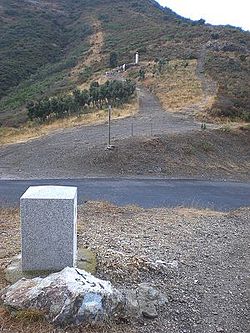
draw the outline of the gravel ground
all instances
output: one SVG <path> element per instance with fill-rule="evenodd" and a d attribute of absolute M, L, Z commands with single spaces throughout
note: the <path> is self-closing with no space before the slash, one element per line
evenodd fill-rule
<path fill-rule="evenodd" d="M 103 177 L 126 176 L 152 176 L 222 180 L 250 180 L 250 152 L 249 148 L 250 136 L 250 129 L 244 129 L 234 129 L 227 131 L 221 130 L 193 131 L 187 133 L 171 134 L 152 137 L 137 137 L 113 141 L 116 148 L 112 151 L 105 150 L 106 145 L 102 143 L 90 148 L 81 142 L 75 142 L 70 139 L 65 142 L 52 143 L 53 137 L 49 138 L 52 142 L 48 145 L 49 137 L 19 145 L 10 146 L 0 150 L 0 179 L 49 179 L 94 177 L 99 176 Z"/>
<path fill-rule="evenodd" d="M 95 329 L 80 328 L 56 329 L 44 323 L 29 323 L 11 318 L 2 309 L 3 317 L 0 332 L 16 333 L 21 332 L 30 333 L 36 331 L 40 333 L 79 332 L 141 333 L 157 332 L 168 333 L 212 333 L 216 332 L 247 333 L 249 328 L 247 288 L 247 280 L 249 276 L 249 227 L 250 209 L 246 208 L 228 213 L 222 213 L 205 210 L 201 211 L 187 208 L 169 209 L 150 209 L 146 210 L 135 206 L 121 208 L 105 203 L 90 202 L 83 206 L 79 207 L 79 214 L 78 239 L 79 245 L 83 245 L 97 252 L 98 264 L 97 273 L 98 277 L 111 280 L 115 286 L 124 286 L 129 287 L 141 282 L 148 282 L 154 285 L 167 295 L 168 301 L 167 306 L 159 313 L 159 317 L 155 321 L 148 320 L 125 323 L 114 323 L 107 327 Z M 19 251 L 19 236 L 18 211 L 5 209 L 0 212 L 1 234 L 1 288 L 5 285 L 2 272 L 10 257 Z"/>
<path fill-rule="evenodd" d="M 94 147 L 99 147 L 102 152 L 107 144 L 108 128 L 107 124 L 100 124 L 89 126 L 81 126 L 69 129 L 64 129 L 38 139 L 19 144 L 8 145 L 0 147 L 0 178 L 56 178 L 85 176 L 88 173 L 95 172 L 95 170 L 88 170 L 88 165 L 83 162 L 80 167 L 74 161 L 76 157 L 79 161 L 80 156 L 84 162 L 84 156 L 89 154 L 94 157 L 91 153 Z M 145 89 L 141 88 L 138 90 L 139 106 L 139 112 L 132 117 L 112 121 L 111 133 L 112 139 L 121 140 L 131 138 L 133 142 L 132 134 L 136 137 L 151 137 L 155 135 L 178 133 L 185 133 L 200 128 L 200 123 L 196 122 L 193 116 L 180 114 L 179 115 L 164 111 L 155 97 Z M 98 173 L 102 172 L 102 165 L 99 165 Z"/>
<path fill-rule="evenodd" d="M 83 151 L 76 154 L 71 164 L 71 169 L 76 174 L 81 175 L 85 170 L 85 175 L 105 175 L 109 176 L 140 175 L 169 177 L 182 178 L 191 178 L 221 180 L 244 180 L 249 181 L 250 177 L 250 151 L 249 147 L 250 137 L 250 129 L 233 129 L 229 132 L 222 129 L 206 131 L 194 131 L 187 133 L 163 135 L 149 138 L 138 138 L 122 140 L 114 142 L 116 149 L 113 151 L 105 151 L 104 146 L 96 146 L 90 151 L 84 153 Z"/>
<path fill-rule="evenodd" d="M 201 131 L 201 124 L 194 119 L 194 109 L 190 114 L 187 110 L 179 113 L 173 113 L 163 110 L 155 96 L 142 87 L 138 89 L 139 103 L 139 112 L 132 117 L 112 121 L 111 131 L 112 143 L 116 146 L 113 151 L 106 151 L 108 129 L 107 124 L 84 126 L 61 130 L 46 136 L 23 143 L 4 146 L 0 146 L 0 179 L 40 179 L 77 178 L 101 176 L 125 176 L 149 175 L 165 177 L 187 178 L 250 180 L 250 152 L 249 147 L 250 129 L 246 127 L 232 130 L 228 126 L 223 129 L 215 129 L 215 125 L 209 125 L 206 131 Z"/>

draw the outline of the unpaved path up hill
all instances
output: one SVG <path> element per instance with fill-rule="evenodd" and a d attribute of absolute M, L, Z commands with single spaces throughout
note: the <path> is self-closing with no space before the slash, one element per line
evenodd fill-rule
<path fill-rule="evenodd" d="M 86 176 L 79 169 L 76 176 L 71 168 L 71 164 L 74 159 L 80 155 L 90 151 L 93 147 L 107 143 L 108 123 L 92 126 L 83 126 L 75 128 L 61 130 L 47 136 L 24 143 L 7 146 L 0 148 L 0 177 L 9 179 L 14 178 L 36 178 L 61 177 L 65 176 L 65 172 L 73 177 L 77 176 Z M 150 93 L 142 87 L 138 88 L 139 108 L 139 112 L 132 117 L 113 121 L 111 134 L 113 140 L 117 140 L 126 139 L 133 136 L 140 137 L 149 137 L 156 135 L 175 133 L 185 133 L 200 128 L 200 124 L 194 120 L 192 116 L 180 115 L 169 113 L 163 110 L 155 96 Z"/>

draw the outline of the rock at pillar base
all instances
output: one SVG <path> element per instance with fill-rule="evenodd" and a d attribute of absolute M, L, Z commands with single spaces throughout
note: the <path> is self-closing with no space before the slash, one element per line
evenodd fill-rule
<path fill-rule="evenodd" d="M 118 305 L 116 304 L 122 301 L 122 295 L 118 294 L 121 298 L 115 297 L 116 291 L 112 287 L 110 282 L 97 279 L 87 272 L 72 268 L 66 268 L 59 273 L 55 273 L 44 278 L 22 279 L 2 292 L 1 297 L 4 304 L 18 310 L 23 309 L 35 309 L 44 312 L 48 320 L 53 323 L 58 325 L 79 324 L 84 321 L 92 325 L 98 322 L 103 322 L 111 311 Z M 112 309 L 108 304 L 112 304 Z M 114 302 L 110 302 L 111 298 Z"/>
<path fill-rule="evenodd" d="M 0 294 L 0 298 L 4 305 L 18 310 L 27 309 L 33 309 L 41 311 L 49 321 L 57 325 L 67 325 L 71 324 L 76 325 L 82 324 L 99 325 L 105 323 L 106 321 L 130 319 L 142 316 L 149 318 L 155 318 L 157 315 L 158 308 L 166 303 L 165 297 L 153 288 L 148 285 L 140 285 L 132 291 L 120 290 L 114 288 L 109 281 L 101 280 L 82 270 L 67 267 L 59 273 L 55 273 L 45 278 L 25 279 L 20 280 L 13 285 L 3 290 Z"/>

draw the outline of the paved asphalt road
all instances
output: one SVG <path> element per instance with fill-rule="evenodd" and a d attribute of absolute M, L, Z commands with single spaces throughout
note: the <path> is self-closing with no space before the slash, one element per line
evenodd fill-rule
<path fill-rule="evenodd" d="M 85 178 L 87 179 L 64 180 L 0 180 L 0 207 L 9 206 L 17 206 L 21 196 L 29 186 L 42 185 L 53 185 L 78 186 L 78 199 L 79 203 L 89 200 L 104 200 L 112 202 L 118 205 L 136 204 L 145 208 L 156 207 L 173 207 L 182 205 L 188 207 L 210 208 L 222 211 L 226 211 L 241 207 L 250 206 L 250 183 L 226 182 L 216 182 L 192 180 L 179 180 L 155 179 L 145 178 L 147 179 L 107 178 Z"/>

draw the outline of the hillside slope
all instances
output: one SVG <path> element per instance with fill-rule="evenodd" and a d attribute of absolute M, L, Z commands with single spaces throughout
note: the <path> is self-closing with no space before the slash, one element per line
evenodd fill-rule
<path fill-rule="evenodd" d="M 132 62 L 135 50 L 140 52 L 141 60 L 146 62 L 163 60 L 167 62 L 176 59 L 183 60 L 202 59 L 202 65 L 205 72 L 218 82 L 218 94 L 211 111 L 216 115 L 237 116 L 249 118 L 250 110 L 249 84 L 250 64 L 249 50 L 250 46 L 250 33 L 229 26 L 223 27 L 216 27 L 204 24 L 202 20 L 194 22 L 183 18 L 168 9 L 161 7 L 153 0 L 118 0 L 114 1 L 106 0 L 78 0 L 73 2 L 68 0 L 25 0 L 21 2 L 17 0 L 1 0 L 0 9 L 0 37 L 1 46 L 0 63 L 1 73 L 0 98 L 0 124 L 5 125 L 13 125 L 26 120 L 25 105 L 28 101 L 71 91 L 107 68 L 109 64 L 109 56 L 112 51 L 117 52 L 119 63 Z M 98 51 L 93 46 L 96 37 L 101 38 Z"/>

